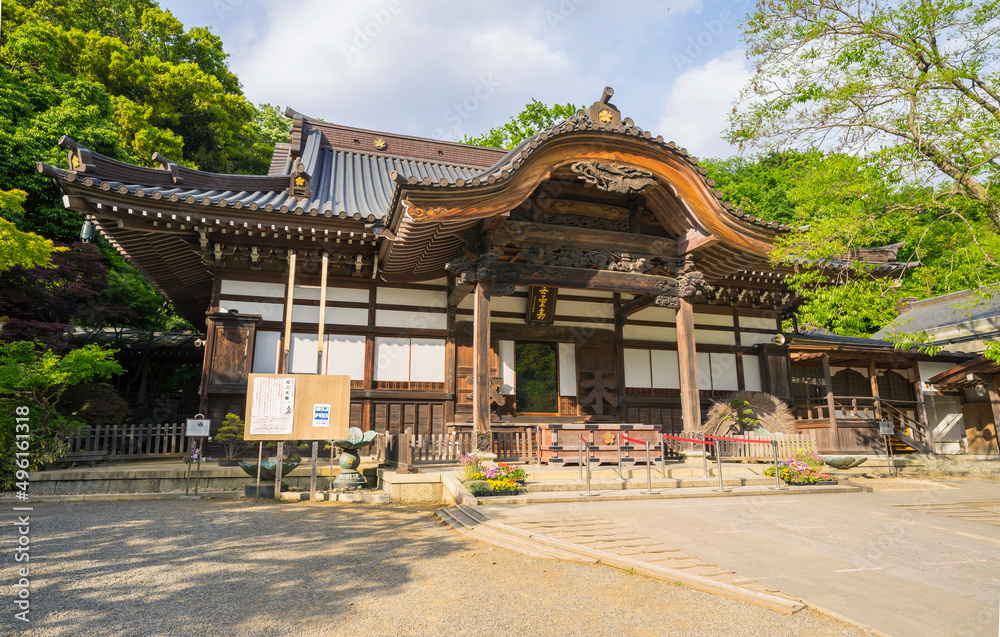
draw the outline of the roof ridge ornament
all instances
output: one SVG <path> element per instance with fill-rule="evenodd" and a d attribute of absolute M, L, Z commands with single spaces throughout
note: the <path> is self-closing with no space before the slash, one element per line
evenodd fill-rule
<path fill-rule="evenodd" d="M 64 135 L 60 137 L 57 143 L 60 147 L 68 151 L 68 163 L 71 170 L 79 173 L 92 172 L 96 171 L 96 166 L 92 162 L 91 151 L 85 147 L 82 146 L 70 137 Z"/>
<path fill-rule="evenodd" d="M 608 101 L 614 94 L 613 88 L 607 85 L 603 91 L 602 97 L 591 105 L 587 114 L 592 123 L 609 127 L 616 127 L 622 124 L 622 119 L 621 114 L 617 107 Z"/>
<path fill-rule="evenodd" d="M 162 169 L 170 172 L 173 184 L 178 185 L 183 184 L 183 177 L 180 176 L 179 171 L 179 166 L 174 162 L 157 152 L 153 152 L 151 159 L 159 164 Z"/>
<path fill-rule="evenodd" d="M 301 198 L 309 198 L 311 193 L 310 184 L 310 176 L 306 169 L 305 163 L 301 161 L 301 158 L 297 158 L 293 161 L 293 165 L 288 192 L 291 196 Z"/>

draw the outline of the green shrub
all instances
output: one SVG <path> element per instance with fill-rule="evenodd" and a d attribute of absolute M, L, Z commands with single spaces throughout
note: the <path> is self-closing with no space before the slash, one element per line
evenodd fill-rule
<path fill-rule="evenodd" d="M 482 480 L 473 480 L 465 482 L 465 486 L 468 491 L 474 495 L 483 494 L 491 492 L 491 486 L 489 482 Z"/>

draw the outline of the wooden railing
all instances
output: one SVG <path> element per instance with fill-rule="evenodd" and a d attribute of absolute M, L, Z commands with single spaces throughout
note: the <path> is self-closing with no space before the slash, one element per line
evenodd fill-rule
<path fill-rule="evenodd" d="M 91 425 L 73 428 L 63 432 L 63 438 L 69 451 L 64 459 L 68 461 L 86 461 L 178 457 L 184 456 L 190 449 L 190 440 L 185 435 L 185 423 L 116 425 L 98 426 Z"/>
<path fill-rule="evenodd" d="M 408 467 L 413 464 L 444 463 L 458 463 L 463 455 L 471 453 L 475 448 L 475 435 L 470 432 L 454 432 L 442 434 L 413 434 L 409 431 L 401 434 L 387 434 L 378 438 L 372 455 L 380 462 L 401 467 Z M 528 429 L 524 431 L 493 432 L 493 450 L 499 462 L 525 462 L 535 459 L 536 442 L 532 430 Z"/>
<path fill-rule="evenodd" d="M 798 451 L 817 452 L 817 442 L 814 434 L 810 432 L 801 434 L 781 435 L 745 433 L 746 434 L 730 434 L 726 437 L 741 438 L 748 440 L 776 440 L 778 445 L 778 460 L 787 460 Z M 772 459 L 774 454 L 773 446 L 756 443 L 727 441 L 717 441 L 722 458 L 731 458 L 765 460 Z"/>

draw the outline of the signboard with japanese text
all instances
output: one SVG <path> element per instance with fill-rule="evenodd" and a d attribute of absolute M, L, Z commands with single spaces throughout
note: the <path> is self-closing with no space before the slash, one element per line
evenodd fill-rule
<path fill-rule="evenodd" d="M 248 380 L 248 389 L 246 405 L 246 421 L 244 438 L 251 441 L 318 440 L 346 439 L 350 423 L 350 376 L 340 375 L 293 374 L 251 374 Z"/>
<path fill-rule="evenodd" d="M 530 286 L 528 296 L 526 319 L 526 324 L 543 325 L 551 325 L 555 317 L 555 308 L 558 289 L 551 286 Z"/>

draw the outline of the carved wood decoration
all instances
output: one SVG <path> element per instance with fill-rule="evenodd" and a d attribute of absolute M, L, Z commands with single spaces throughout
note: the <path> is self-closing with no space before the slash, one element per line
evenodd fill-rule
<path fill-rule="evenodd" d="M 603 377 L 606 372 L 602 370 L 593 370 L 588 372 L 593 378 L 580 380 L 580 384 L 583 389 L 590 391 L 586 395 L 582 395 L 579 399 L 579 405 L 592 405 L 595 414 L 601 417 L 604 413 L 604 403 L 606 402 L 613 407 L 617 407 L 619 403 L 617 396 L 612 392 L 617 386 L 616 380 L 610 379 L 605 380 Z"/>
<path fill-rule="evenodd" d="M 500 406 L 504 405 L 506 401 L 506 397 L 499 392 L 503 385 L 503 381 L 501 377 L 497 376 L 490 376 L 489 381 L 489 390 L 488 395 L 490 403 Z M 466 377 L 466 382 L 471 386 L 475 380 L 472 375 Z M 474 399 L 473 393 L 469 393 L 464 400 L 471 403 Z"/>
<path fill-rule="evenodd" d="M 676 309 L 680 307 L 680 302 L 682 298 L 692 303 L 706 301 L 709 294 L 715 290 L 714 286 L 708 284 L 703 273 L 695 269 L 694 261 L 686 260 L 677 268 L 677 278 L 669 278 L 660 285 L 660 293 L 656 298 L 655 302 L 658 306 Z"/>
<path fill-rule="evenodd" d="M 657 183 L 652 172 L 631 166 L 623 165 L 615 165 L 606 162 L 590 161 L 580 161 L 571 165 L 572 171 L 588 184 L 592 185 L 602 191 L 632 195 L 638 194 Z"/>
<path fill-rule="evenodd" d="M 498 271 L 499 257 L 493 253 L 480 254 L 475 261 L 467 256 L 457 258 L 445 266 L 445 270 L 456 276 L 457 283 L 461 285 L 490 282 L 492 294 L 496 296 L 507 296 L 515 292 L 515 282 L 510 280 Z"/>

